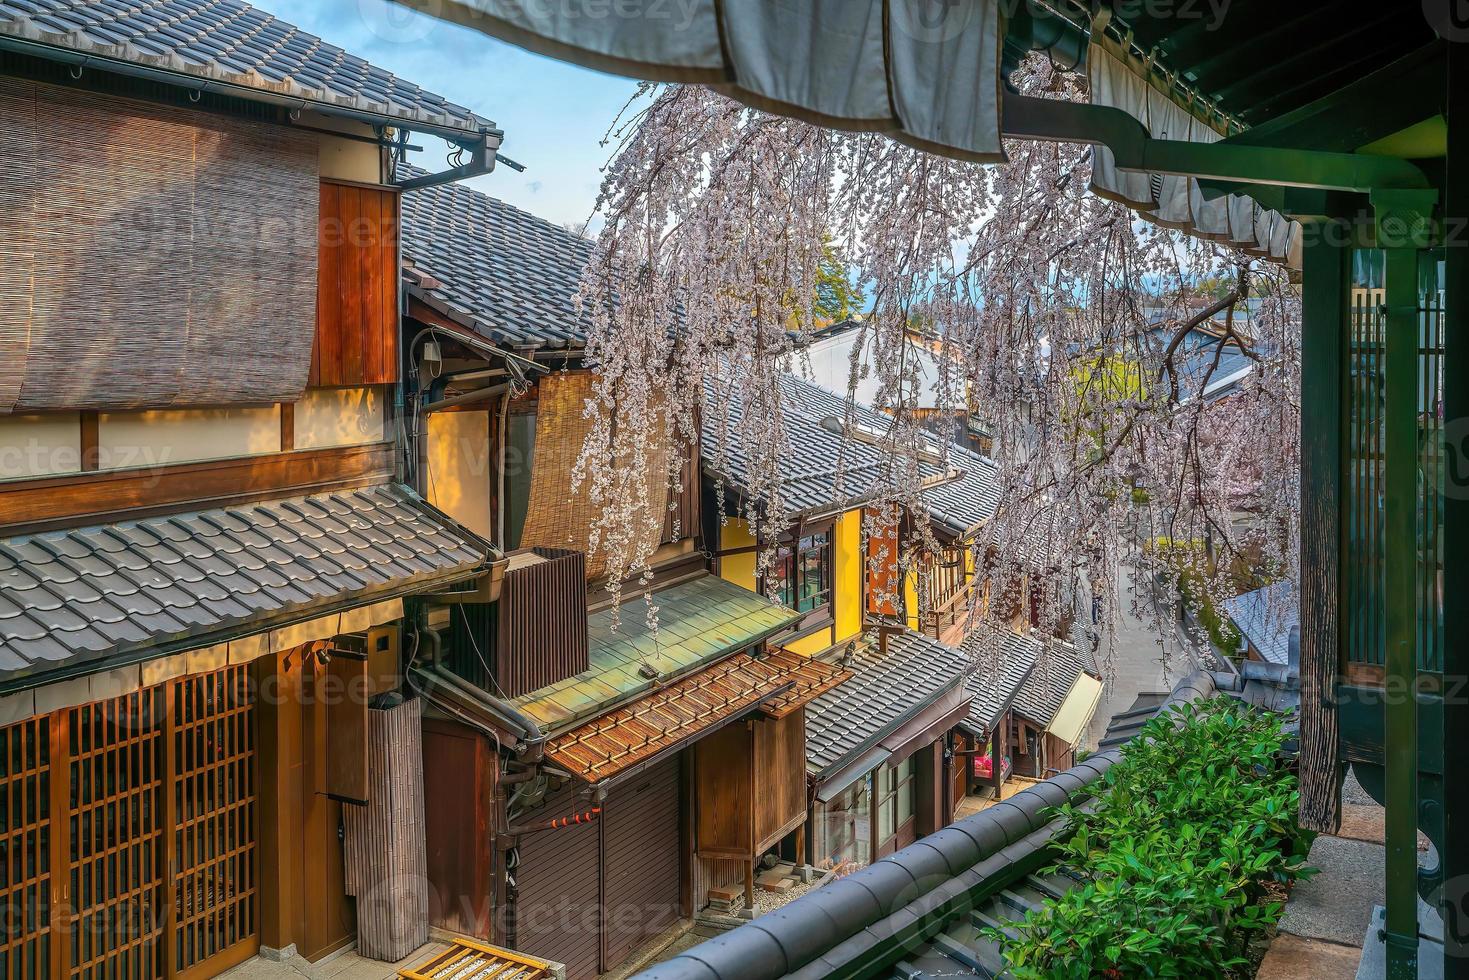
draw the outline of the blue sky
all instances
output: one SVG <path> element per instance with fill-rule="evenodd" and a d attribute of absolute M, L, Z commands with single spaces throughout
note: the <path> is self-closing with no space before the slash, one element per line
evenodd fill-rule
<path fill-rule="evenodd" d="M 406 79 L 495 121 L 505 133 L 504 154 L 528 167 L 524 174 L 504 167 L 471 182 L 473 186 L 558 224 L 585 221 L 593 207 L 608 149 L 598 144 L 612 119 L 635 90 L 636 82 L 566 65 L 382 0 L 250 0 L 253 4 Z M 414 140 L 427 148 L 415 161 L 431 169 L 443 169 L 443 145 L 427 138 Z"/>

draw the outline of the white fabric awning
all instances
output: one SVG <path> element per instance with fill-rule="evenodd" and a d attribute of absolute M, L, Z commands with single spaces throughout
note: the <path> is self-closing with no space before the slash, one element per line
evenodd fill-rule
<path fill-rule="evenodd" d="M 1238 194 L 1206 200 L 1195 177 L 1120 171 L 1110 150 L 1100 144 L 1094 151 L 1092 191 L 1133 208 L 1150 221 L 1194 235 L 1238 246 L 1248 253 L 1300 268 L 1301 230 L 1299 224 Z M 1107 44 L 1092 42 L 1087 58 L 1092 103 L 1121 109 L 1140 121 L 1154 139 L 1213 143 L 1224 137 L 1150 82 Z"/>
<path fill-rule="evenodd" d="M 754 107 L 835 128 L 884 132 L 904 143 L 959 158 L 985 162 L 1001 160 L 1000 108 L 1002 24 L 997 0 L 629 0 L 399 0 L 403 3 L 547 55 L 599 70 L 648 80 L 706 84 Z"/>
<path fill-rule="evenodd" d="M 1075 747 L 1092 721 L 1103 691 L 1102 682 L 1083 671 L 1077 678 L 1047 730 L 1053 736 L 1063 743 Z"/>

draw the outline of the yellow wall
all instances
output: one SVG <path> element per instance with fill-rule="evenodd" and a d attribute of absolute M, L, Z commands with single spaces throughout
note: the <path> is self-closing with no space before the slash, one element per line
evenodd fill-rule
<path fill-rule="evenodd" d="M 73 412 L 43 415 L 0 416 L 0 479 L 30 478 L 80 472 L 81 460 L 79 415 Z"/>
<path fill-rule="evenodd" d="M 435 412 L 428 417 L 428 498 L 430 502 L 481 536 L 493 540 L 497 537 L 490 506 L 490 483 L 491 469 L 489 457 L 491 413 L 486 411 Z"/>
<path fill-rule="evenodd" d="M 384 388 L 380 387 L 311 389 L 294 406 L 294 436 L 296 449 L 314 449 L 358 445 L 378 442 L 384 440 Z"/>
<path fill-rule="evenodd" d="M 721 578 L 751 591 L 756 591 L 756 579 L 755 575 L 756 553 L 750 552 L 722 557 L 719 563 Z M 723 525 L 720 531 L 719 549 L 723 551 L 754 546 L 756 542 L 745 520 L 730 517 Z"/>
<path fill-rule="evenodd" d="M 862 557 L 861 512 L 859 508 L 839 516 L 833 530 L 833 613 L 838 644 L 846 641 L 861 633 L 862 619 L 864 570 Z M 755 573 L 756 557 L 754 551 L 720 558 L 721 578 L 752 591 L 756 588 Z M 721 529 L 720 550 L 727 550 L 754 546 L 755 542 L 745 521 L 731 518 Z M 831 632 L 824 629 L 787 644 L 782 644 L 783 648 L 802 655 L 812 655 L 832 646 Z"/>
<path fill-rule="evenodd" d="M 845 642 L 861 632 L 865 582 L 861 532 L 862 514 L 861 508 L 843 513 L 838 519 L 834 531 L 834 609 L 837 643 Z"/>
<path fill-rule="evenodd" d="M 382 182 L 381 148 L 372 144 L 322 133 L 319 137 L 319 169 L 321 178 L 376 184 Z M 374 137 L 374 130 L 368 124 L 308 112 L 303 115 L 302 123 L 320 129 L 327 129 L 370 138 Z"/>
<path fill-rule="evenodd" d="M 98 469 L 134 468 L 280 452 L 280 413 L 279 406 L 237 408 L 140 411 L 99 414 Z"/>
<path fill-rule="evenodd" d="M 914 631 L 920 631 L 919 612 L 920 612 L 917 588 L 917 574 L 916 570 L 911 569 L 904 574 L 904 598 L 907 616 L 907 626 Z"/>

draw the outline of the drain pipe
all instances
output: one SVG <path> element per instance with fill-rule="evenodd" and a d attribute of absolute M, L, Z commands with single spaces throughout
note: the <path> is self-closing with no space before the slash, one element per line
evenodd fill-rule
<path fill-rule="evenodd" d="M 430 668 L 414 668 L 414 672 L 429 683 L 429 687 L 418 690 L 437 706 L 476 727 L 483 727 L 466 708 L 479 708 L 520 738 L 513 750 L 517 761 L 532 767 L 543 760 L 546 736 L 534 720 L 509 703 L 470 684 L 442 666 L 442 639 L 436 630 L 425 626 L 420 628 L 420 635 L 425 638 L 429 647 Z"/>

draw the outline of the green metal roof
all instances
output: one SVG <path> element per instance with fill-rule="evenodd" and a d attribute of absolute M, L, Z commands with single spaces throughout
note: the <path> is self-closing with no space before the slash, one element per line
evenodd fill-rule
<path fill-rule="evenodd" d="M 589 668 L 572 677 L 513 700 L 514 705 L 548 731 L 557 731 L 602 713 L 619 704 L 748 647 L 795 623 L 801 614 L 710 574 L 653 593 L 653 602 L 658 608 L 658 636 L 647 627 L 644 602 L 637 598 L 622 607 L 619 627 L 614 633 L 611 607 L 588 616 Z M 645 665 L 657 673 L 647 678 L 640 671 Z"/>

